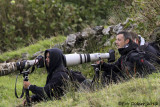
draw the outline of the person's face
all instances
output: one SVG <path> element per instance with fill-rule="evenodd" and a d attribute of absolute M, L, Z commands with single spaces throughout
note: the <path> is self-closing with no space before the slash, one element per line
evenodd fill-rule
<path fill-rule="evenodd" d="M 116 36 L 116 42 L 115 42 L 118 49 L 120 48 L 124 48 L 125 45 L 129 43 L 129 39 L 125 40 L 123 34 L 120 34 Z"/>
<path fill-rule="evenodd" d="M 46 64 L 49 68 L 50 57 L 49 59 L 49 52 L 47 52 L 46 55 Z"/>

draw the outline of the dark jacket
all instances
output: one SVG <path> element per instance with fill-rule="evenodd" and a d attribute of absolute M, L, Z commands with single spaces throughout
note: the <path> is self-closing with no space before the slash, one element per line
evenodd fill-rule
<path fill-rule="evenodd" d="M 154 43 L 145 43 L 145 44 L 138 47 L 138 48 L 140 51 L 144 51 L 146 54 L 145 53 L 145 58 L 152 63 L 160 64 L 160 50 L 158 49 L 158 45 L 157 47 Z"/>
<path fill-rule="evenodd" d="M 157 40 L 157 42 L 155 41 L 150 43 L 149 44 L 149 45 L 156 49 L 159 53 L 160 51 L 160 44 Z"/>
<path fill-rule="evenodd" d="M 59 99 L 64 93 L 65 82 L 70 79 L 69 78 L 68 74 L 65 72 L 65 68 L 63 64 L 63 55 L 62 51 L 56 48 L 52 48 L 54 49 L 49 49 L 45 51 L 45 54 L 44 55 L 46 60 L 46 54 L 48 51 L 50 55 L 50 59 L 49 68 L 46 64 L 46 61 L 45 64 L 47 71 L 48 74 L 45 86 L 43 87 L 39 87 L 35 85 L 30 85 L 29 90 L 36 95 L 33 95 L 31 98 L 31 100 L 34 101 L 47 100 L 48 98 L 50 99 L 52 98 Z"/>
<path fill-rule="evenodd" d="M 143 54 L 145 53 L 141 53 L 136 50 L 138 46 L 138 45 L 130 41 L 130 42 L 126 48 L 124 48 L 118 49 L 119 52 L 121 56 L 115 63 L 111 64 L 103 63 L 102 68 L 103 71 L 105 71 L 102 76 L 102 82 L 108 82 L 112 81 L 116 82 L 122 79 L 131 78 L 129 77 L 140 75 L 140 76 L 144 76 L 146 74 L 150 73 L 155 70 L 154 66 L 148 62 L 145 58 Z"/>

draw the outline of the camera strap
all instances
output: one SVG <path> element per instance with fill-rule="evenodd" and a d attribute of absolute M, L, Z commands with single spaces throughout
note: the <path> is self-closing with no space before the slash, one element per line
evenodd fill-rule
<path fill-rule="evenodd" d="M 15 88 L 15 96 L 18 98 L 22 98 L 24 95 L 24 88 L 22 89 L 22 93 L 20 97 L 18 97 L 16 87 L 18 77 L 19 73 L 16 77 Z"/>

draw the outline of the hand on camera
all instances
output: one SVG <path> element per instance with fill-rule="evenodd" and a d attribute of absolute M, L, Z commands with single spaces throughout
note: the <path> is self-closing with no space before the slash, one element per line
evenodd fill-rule
<path fill-rule="evenodd" d="M 41 55 L 40 55 L 35 59 L 38 59 L 37 68 L 41 68 L 44 67 L 44 57 Z"/>
<path fill-rule="evenodd" d="M 103 64 L 105 62 L 102 60 L 100 61 L 96 61 L 96 64 Z"/>
<path fill-rule="evenodd" d="M 26 81 L 23 81 L 23 85 L 24 89 L 29 89 L 30 84 L 31 86 L 30 82 Z"/>

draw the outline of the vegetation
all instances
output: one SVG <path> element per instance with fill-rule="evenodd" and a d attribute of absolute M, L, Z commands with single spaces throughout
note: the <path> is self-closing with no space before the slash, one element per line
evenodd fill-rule
<path fill-rule="evenodd" d="M 79 107 L 91 107 L 89 106 L 96 107 L 101 107 L 112 106 L 117 107 L 122 106 L 120 107 L 125 107 L 140 106 L 138 105 L 150 107 L 156 106 L 160 106 L 160 100 L 159 96 L 160 90 L 160 84 L 159 86 L 160 78 L 159 80 L 160 74 L 155 73 L 146 78 L 133 78 L 132 80 L 122 83 L 116 84 L 112 84 L 109 86 L 98 90 L 93 92 L 81 91 L 83 92 L 77 91 L 79 92 L 69 92 L 64 96 L 63 96 L 61 100 L 52 101 L 37 103 L 39 104 L 34 104 L 34 107 L 49 107 L 55 105 L 53 106 L 60 107 L 70 107 L 74 106 Z M 22 102 L 24 98 L 20 99 L 17 99 L 14 94 L 14 86 L 16 78 L 16 76 L 14 75 L 8 75 L 10 76 L 6 76 L 0 77 L 0 81 L 4 81 L 0 83 L 0 88 L 1 92 L 0 97 L 1 98 L 0 103 L 0 107 L 13 107 L 22 105 Z M 40 70 L 37 70 L 33 73 L 29 75 L 29 80 L 32 84 L 36 84 L 38 86 L 44 86 L 44 85 L 46 81 L 46 72 L 42 69 L 38 69 Z M 23 78 L 21 74 L 18 79 L 17 86 L 18 95 L 22 94 L 21 93 L 22 87 L 22 82 Z M 30 95 L 32 94 L 31 92 Z"/>
<path fill-rule="evenodd" d="M 26 0 L 0 0 L 0 7 L 1 5 L 0 14 L 0 36 L 1 40 L 0 49 L 0 62 L 7 61 L 16 60 L 20 58 L 22 53 L 29 53 L 28 59 L 30 59 L 33 54 L 38 51 L 44 51 L 45 49 L 53 47 L 56 43 L 61 43 L 67 38 L 60 35 L 66 35 L 70 33 L 77 32 L 89 26 L 103 25 L 105 26 L 114 25 L 124 21 L 128 17 L 133 19 L 127 24 L 137 24 L 134 30 L 139 34 L 149 40 L 149 36 L 154 29 L 160 25 L 160 18 L 159 14 L 160 10 L 160 4 L 159 0 L 95 0 L 93 3 L 93 0 Z M 64 107 L 68 106 L 87 107 L 102 107 L 111 106 L 115 107 L 142 106 L 160 106 L 160 99 L 159 95 L 160 91 L 160 79 L 159 81 L 160 74 L 155 73 L 146 78 L 134 78 L 129 81 L 111 85 L 93 92 L 69 92 L 60 100 L 44 102 L 39 103 L 34 105 L 35 107 L 52 106 Z M 22 104 L 22 99 L 17 99 L 14 94 L 14 86 L 17 72 L 9 75 L 0 77 L 0 107 L 7 107 L 18 106 Z M 36 69 L 35 72 L 29 75 L 29 80 L 32 84 L 36 84 L 38 86 L 44 86 L 46 79 L 47 74 L 44 69 Z M 93 70 L 90 64 L 83 64 L 76 67 L 71 67 L 70 69 L 78 70 L 82 72 L 87 78 L 92 79 L 94 74 Z M 19 95 L 21 92 L 23 78 L 22 75 L 18 77 L 17 89 Z M 95 51 L 105 52 L 112 48 L 116 48 L 112 45 L 111 47 L 106 47 Z M 91 50 L 95 52 L 92 48 Z M 118 56 L 118 53 L 115 55 Z"/>
<path fill-rule="evenodd" d="M 46 105 L 48 107 L 54 104 L 55 105 L 59 107 L 73 106 L 82 107 L 104 107 L 108 106 L 117 107 L 123 107 L 142 106 L 148 106 L 150 107 L 155 106 L 159 106 L 160 102 L 159 101 L 159 96 L 158 94 L 160 91 L 158 87 L 159 87 L 159 75 L 155 74 L 153 75 L 146 79 L 133 79 L 130 81 L 124 83 L 114 84 L 111 85 L 102 89 L 98 90 L 94 92 L 76 92 L 75 97 L 74 95 L 69 93 L 65 96 L 59 101 L 53 101 L 47 102 L 47 105 L 46 104 L 46 102 L 38 103 L 40 104 L 34 105 L 37 107 Z"/>
<path fill-rule="evenodd" d="M 91 0 L 82 0 L 84 1 L 79 0 L 75 1 L 75 0 L 23 0 L 0 0 L 0 7 L 1 5 L 0 14 L 1 12 L 0 19 L 0 38 L 4 37 L 0 41 L 1 41 L 0 48 L 1 53 L 10 50 L 14 50 L 22 47 L 27 46 L 36 42 L 39 40 L 53 36 L 58 36 L 59 34 L 66 35 L 73 32 L 77 32 L 80 31 L 88 26 L 104 25 L 107 24 L 107 21 L 111 13 L 112 9 L 112 8 L 116 7 L 120 4 L 124 5 L 123 4 L 122 2 L 115 0 L 96 0 L 96 3 Z"/>
<path fill-rule="evenodd" d="M 22 48 L 18 50 L 9 52 L 6 52 L 0 55 L 0 62 L 8 61 L 6 62 L 13 60 L 17 60 L 19 57 L 20 59 L 23 53 L 27 53 L 28 55 L 28 59 L 30 59 L 34 53 L 38 52 L 39 51 L 45 51 L 46 49 L 54 47 L 55 44 L 59 44 L 65 41 L 66 37 L 62 36 L 57 37 L 59 38 L 53 37 L 52 38 L 39 41 L 35 44 L 34 45 L 30 45 L 29 47 Z"/>
<path fill-rule="evenodd" d="M 15 88 L 16 74 L 14 73 L 8 76 L 6 76 L 0 77 L 0 88 L 1 92 L 0 96 L 1 100 L 0 103 L 0 107 L 14 107 L 18 105 L 22 104 L 22 102 L 24 98 L 22 99 L 17 99 L 15 96 L 14 91 L 15 93 Z M 32 81 L 33 84 L 33 82 L 39 86 L 44 86 L 46 77 L 47 72 L 46 74 L 45 72 L 42 68 L 41 71 L 41 72 L 37 70 L 33 73 L 34 74 L 29 75 L 29 81 Z M 18 78 L 17 85 L 17 92 L 19 97 L 22 92 L 23 83 L 22 85 L 23 80 L 23 76 L 21 74 Z M 38 78 L 41 77 L 43 78 Z"/>
<path fill-rule="evenodd" d="M 125 9 L 125 12 L 129 13 L 129 17 L 133 19 L 133 20 L 129 22 L 133 24 L 137 24 L 137 25 L 134 30 L 136 31 L 134 32 L 136 32 L 144 37 L 145 37 L 146 40 L 151 41 L 150 38 L 151 33 L 155 30 L 154 29 L 160 26 L 160 1 L 158 0 L 134 0 L 131 2 L 130 2 L 126 0 L 125 3 L 126 4 L 128 4 Z M 122 16 L 118 15 L 121 17 L 124 17 Z"/>
<path fill-rule="evenodd" d="M 134 30 L 139 34 L 143 35 L 147 40 L 153 29 L 159 26 L 160 18 L 159 14 L 160 10 L 160 5 L 159 0 L 95 0 L 95 3 L 91 0 L 82 0 L 84 1 L 79 0 L 75 1 L 76 0 L 36 0 L 0 0 L 0 7 L 1 5 L 0 14 L 1 12 L 0 19 L 0 38 L 4 38 L 0 40 L 1 44 L 0 45 L 0 53 L 7 52 L 5 51 L 13 50 L 27 46 L 45 38 L 49 38 L 53 36 L 66 35 L 74 32 L 78 32 L 85 28 L 89 26 L 91 27 L 99 25 L 114 25 L 118 23 L 123 22 L 128 17 L 134 19 L 129 23 L 138 24 Z"/>

